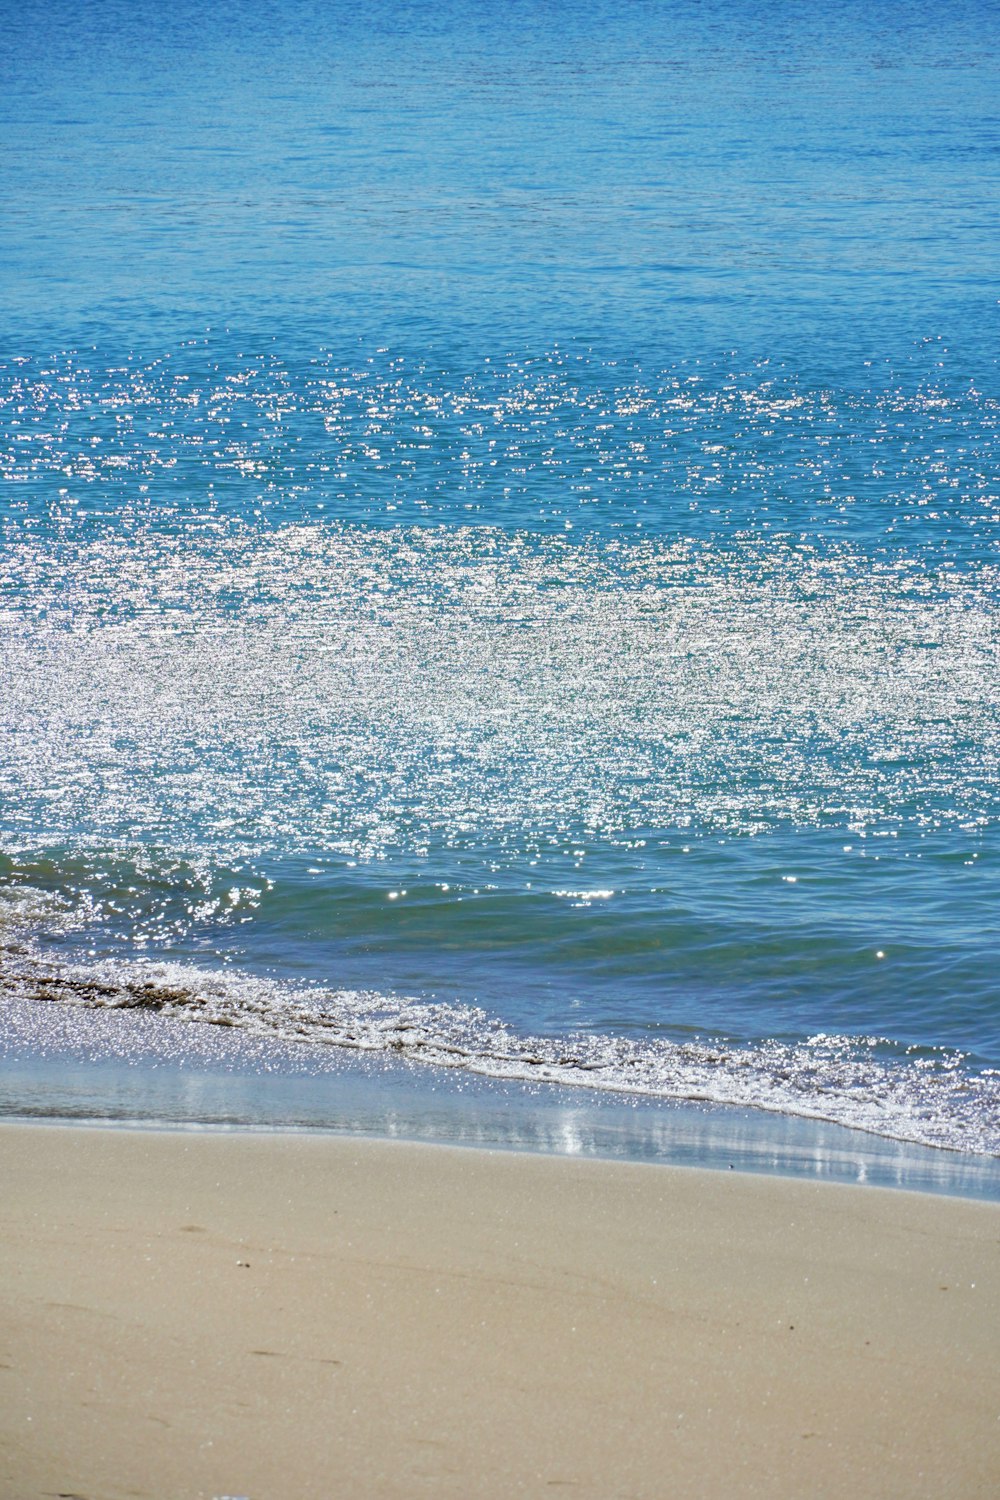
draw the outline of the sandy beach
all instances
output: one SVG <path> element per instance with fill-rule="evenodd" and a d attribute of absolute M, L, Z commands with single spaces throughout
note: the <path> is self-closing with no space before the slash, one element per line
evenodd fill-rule
<path fill-rule="evenodd" d="M 0 1492 L 6 1500 L 58 1495 L 88 1500 L 238 1496 L 266 1500 L 383 1496 L 989 1496 L 1000 1486 L 1000 1205 L 741 1175 L 304 1135 L 135 1131 L 7 1125 L 0 1129 L 0 1185 L 4 1206 L 0 1292 Z"/>

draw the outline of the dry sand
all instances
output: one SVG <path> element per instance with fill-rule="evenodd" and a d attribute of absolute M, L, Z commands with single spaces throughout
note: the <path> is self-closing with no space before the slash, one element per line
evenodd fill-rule
<path fill-rule="evenodd" d="M 1000 1492 L 1000 1205 L 758 1177 L 312 1136 L 146 1132 L 7 1125 L 0 1128 L 3 1223 L 0 1281 L 0 1491 L 4 1499 L 249 1496 L 251 1500 L 326 1500 L 330 1497 L 505 1496 L 675 1497 L 992 1496 Z"/>

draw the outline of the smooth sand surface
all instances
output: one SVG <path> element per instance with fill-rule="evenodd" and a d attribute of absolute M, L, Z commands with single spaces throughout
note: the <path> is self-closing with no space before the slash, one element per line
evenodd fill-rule
<path fill-rule="evenodd" d="M 1000 1482 L 1000 1205 L 759 1177 L 313 1136 L 146 1132 L 7 1125 L 0 1127 L 0 1392 L 0 1492 L 5 1500 L 58 1496 L 98 1500 L 232 1496 L 263 1500 L 396 1496 L 997 1496 Z"/>

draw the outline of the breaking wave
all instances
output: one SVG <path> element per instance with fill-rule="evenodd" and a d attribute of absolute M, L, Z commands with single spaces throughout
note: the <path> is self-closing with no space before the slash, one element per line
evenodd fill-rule
<path fill-rule="evenodd" d="M 578 1032 L 554 1038 L 521 1034 L 477 1006 L 425 1002 L 373 992 L 302 987 L 232 972 L 218 973 L 187 965 L 158 962 L 56 962 L 16 942 L 0 955 L 0 994 L 31 1002 L 105 1010 L 148 1011 L 182 1022 L 235 1028 L 283 1041 L 392 1055 L 411 1064 L 464 1070 L 487 1076 L 764 1110 L 824 1121 L 915 1144 L 988 1155 L 1000 1155 L 1000 1072 L 994 1069 L 970 1070 L 962 1053 L 946 1048 L 905 1047 L 882 1038 L 816 1034 L 801 1040 L 734 1045 L 724 1040 L 684 1040 Z"/>

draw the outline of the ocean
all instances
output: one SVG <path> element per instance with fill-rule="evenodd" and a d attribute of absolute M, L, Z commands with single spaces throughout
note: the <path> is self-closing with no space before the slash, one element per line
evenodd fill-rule
<path fill-rule="evenodd" d="M 0 369 L 0 1048 L 7 1047 L 0 1113 L 63 1115 L 68 1062 L 94 1119 L 116 1113 L 90 1043 L 139 1071 L 130 1118 L 269 1120 L 269 1098 L 319 1055 L 307 1123 L 335 1129 L 402 1089 L 412 1131 L 435 1134 L 434 1091 L 447 1090 L 467 1135 L 516 1098 L 637 1112 L 647 1154 L 666 1154 L 677 1101 L 748 1131 L 808 1120 L 968 1161 L 1000 1157 L 1000 496 L 997 489 L 997 11 L 988 5 L 652 3 L 228 4 L 50 0 L 8 8 L 0 110 L 4 138 Z M 222 1074 L 212 1102 L 153 1103 L 154 1059 L 209 1035 Z"/>

